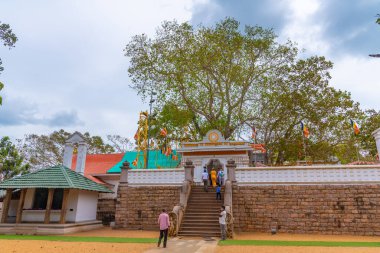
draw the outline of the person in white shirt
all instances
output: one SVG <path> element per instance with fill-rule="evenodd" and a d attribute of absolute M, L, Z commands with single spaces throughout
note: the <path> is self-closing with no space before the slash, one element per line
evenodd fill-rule
<path fill-rule="evenodd" d="M 208 183 L 209 175 L 206 168 L 204 166 L 204 172 L 202 174 L 202 178 L 204 185 L 204 191 L 207 192 L 208 192 Z"/>
<path fill-rule="evenodd" d="M 221 240 L 226 240 L 226 214 L 227 214 L 225 210 L 225 206 L 221 206 L 220 211 L 221 211 L 219 217 L 219 221 L 221 232 Z"/>

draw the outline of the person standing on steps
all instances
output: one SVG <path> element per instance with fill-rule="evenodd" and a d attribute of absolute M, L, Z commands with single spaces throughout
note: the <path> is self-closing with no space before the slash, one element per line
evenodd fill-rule
<path fill-rule="evenodd" d="M 221 200 L 221 188 L 220 184 L 218 184 L 216 190 L 216 200 Z"/>
<path fill-rule="evenodd" d="M 169 229 L 170 225 L 169 215 L 167 214 L 165 209 L 162 209 L 162 213 L 159 215 L 158 222 L 160 229 L 160 234 L 158 243 L 158 247 L 160 247 L 161 242 L 162 238 L 164 238 L 163 245 L 164 248 L 166 248 L 168 232 L 168 227 Z"/>
<path fill-rule="evenodd" d="M 202 178 L 204 186 L 204 191 L 207 192 L 208 192 L 208 183 L 209 175 L 207 171 L 206 167 L 204 167 L 204 172 L 202 174 Z"/>
<path fill-rule="evenodd" d="M 219 169 L 217 177 L 218 181 L 218 183 L 221 187 L 223 185 L 224 181 L 224 173 L 222 169 Z"/>
<path fill-rule="evenodd" d="M 217 182 L 216 184 L 217 178 L 217 173 L 214 168 L 212 168 L 211 173 L 211 178 L 212 186 L 215 187 L 216 187 L 216 186 Z"/>
<path fill-rule="evenodd" d="M 221 240 L 226 240 L 226 214 L 227 214 L 225 210 L 225 206 L 221 206 L 220 211 L 221 211 L 219 215 L 219 221 L 221 232 Z"/>

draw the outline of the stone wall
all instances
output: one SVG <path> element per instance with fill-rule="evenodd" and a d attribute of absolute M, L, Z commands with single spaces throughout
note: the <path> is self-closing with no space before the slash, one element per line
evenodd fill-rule
<path fill-rule="evenodd" d="M 110 224 L 108 223 L 115 220 L 116 203 L 116 199 L 104 199 L 100 198 L 98 199 L 97 212 L 97 220 L 101 220 L 105 226 Z"/>
<path fill-rule="evenodd" d="M 233 204 L 234 226 L 236 232 L 243 231 L 254 231 L 269 232 L 272 227 L 277 227 L 279 232 L 294 233 L 344 234 L 361 235 L 380 235 L 380 185 L 302 185 L 283 186 L 279 185 L 275 186 L 239 186 L 235 185 L 233 188 Z"/>
<path fill-rule="evenodd" d="M 168 212 L 172 211 L 173 207 L 179 203 L 180 191 L 180 186 L 149 186 L 131 187 L 124 183 L 119 183 L 118 196 L 116 205 L 115 224 L 117 228 L 139 229 L 150 230 L 158 230 L 157 220 L 162 209 L 166 209 Z"/>

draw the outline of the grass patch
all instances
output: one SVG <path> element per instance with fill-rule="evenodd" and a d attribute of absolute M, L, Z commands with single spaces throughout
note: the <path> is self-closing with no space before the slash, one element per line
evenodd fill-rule
<path fill-rule="evenodd" d="M 345 242 L 323 241 L 287 241 L 267 240 L 227 240 L 223 241 L 219 241 L 219 245 L 224 246 L 230 245 L 263 246 L 309 246 L 330 247 L 380 247 L 380 242 Z"/>
<path fill-rule="evenodd" d="M 116 243 L 157 243 L 157 239 L 153 238 L 132 238 L 110 237 L 87 237 L 65 236 L 49 236 L 27 235 L 0 235 L 0 240 L 38 240 L 51 241 L 74 242 L 93 242 Z"/>

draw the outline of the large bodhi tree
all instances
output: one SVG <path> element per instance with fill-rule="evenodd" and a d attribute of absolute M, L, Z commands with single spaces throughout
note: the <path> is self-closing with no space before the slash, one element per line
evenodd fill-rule
<path fill-rule="evenodd" d="M 349 118 L 355 118 L 360 114 L 359 105 L 353 102 L 348 92 L 336 90 L 329 85 L 330 76 L 329 71 L 334 65 L 323 57 L 314 56 L 301 60 L 297 46 L 290 41 L 279 43 L 273 30 L 255 26 L 246 26 L 242 29 L 237 21 L 231 18 L 226 18 L 212 27 L 199 26 L 195 28 L 187 23 L 165 22 L 158 28 L 154 38 L 150 38 L 145 34 L 134 36 L 125 48 L 125 55 L 130 57 L 131 64 L 128 70 L 132 81 L 132 86 L 144 100 L 153 91 L 157 93 L 156 111 L 158 124 L 170 126 L 176 132 L 187 127 L 192 140 L 200 139 L 210 128 L 219 129 L 226 138 L 234 138 L 241 133 L 247 134 L 253 125 L 259 130 L 258 139 L 268 146 L 277 163 L 300 158 L 299 152 L 303 150 L 299 124 L 302 119 L 308 124 L 312 132 L 312 138 L 306 141 L 308 154 L 320 159 L 326 159 L 333 154 L 334 146 L 346 142 L 350 137 Z M 173 113 L 178 113 L 179 121 L 175 121 Z"/>
<path fill-rule="evenodd" d="M 201 26 L 195 30 L 189 23 L 164 22 L 158 30 L 154 39 L 148 38 L 145 34 L 134 36 L 125 49 L 126 56 L 131 57 L 131 64 L 129 72 L 133 82 L 132 87 L 137 90 L 139 94 L 145 97 L 152 91 L 158 92 L 158 107 L 162 108 L 169 103 L 174 104 L 178 107 L 188 109 L 195 114 L 191 123 L 201 137 L 210 127 L 220 130 L 226 138 L 230 138 L 238 127 L 257 118 L 258 106 L 260 99 L 260 92 L 264 84 L 273 77 L 275 70 L 287 65 L 294 61 L 298 51 L 291 42 L 284 44 L 276 43 L 274 31 L 257 27 L 246 26 L 243 34 L 239 29 L 239 24 L 235 19 L 227 18 L 219 23 L 213 28 Z"/>

